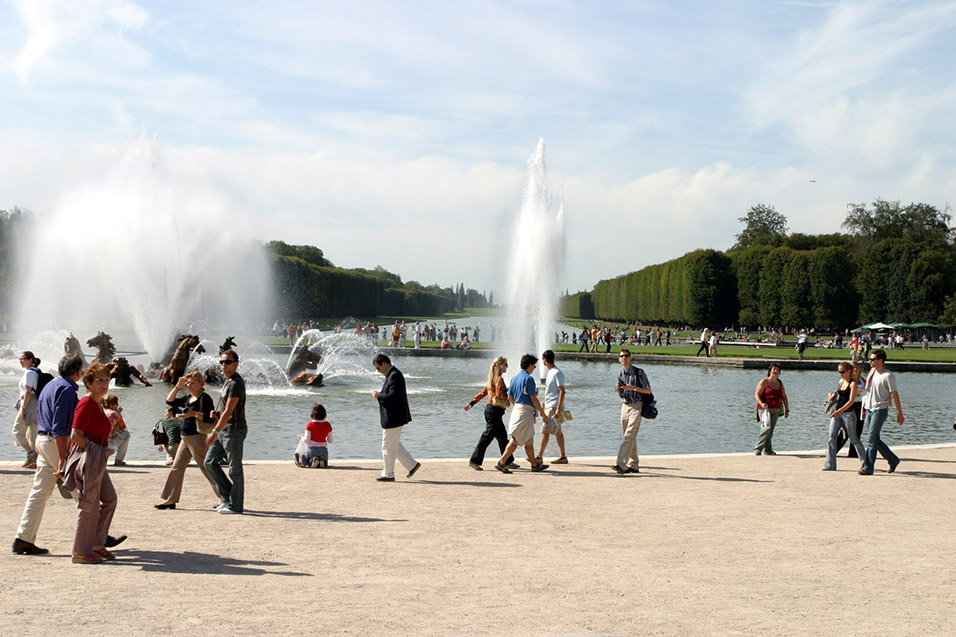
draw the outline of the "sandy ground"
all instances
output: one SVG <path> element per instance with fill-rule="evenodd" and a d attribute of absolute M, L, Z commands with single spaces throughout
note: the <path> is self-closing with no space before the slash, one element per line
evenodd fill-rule
<path fill-rule="evenodd" d="M 210 510 L 214 500 L 197 470 L 188 470 L 182 504 L 175 512 L 154 510 L 167 471 L 162 466 L 133 466 L 111 471 L 121 499 L 112 532 L 129 534 L 115 562 L 94 566 L 71 565 L 69 555 L 75 508 L 55 493 L 49 503 L 37 543 L 52 550 L 48 557 L 0 555 L 0 634 L 85 634 L 374 634 L 739 635 L 953 635 L 956 631 L 956 446 L 897 448 L 904 463 L 890 476 L 881 460 L 873 477 L 857 476 L 856 461 L 841 457 L 838 472 L 822 472 L 822 452 L 792 453 L 767 458 L 749 455 L 644 457 L 641 475 L 620 476 L 610 471 L 608 459 L 578 459 L 538 475 L 522 470 L 510 475 L 470 470 L 464 461 L 428 460 L 414 479 L 388 484 L 374 482 L 381 462 L 337 461 L 329 470 L 303 470 L 288 464 L 253 464 L 246 467 L 246 515 L 229 517 Z M 8 463 L 0 466 L 0 514 L 12 542 L 32 474 Z"/>

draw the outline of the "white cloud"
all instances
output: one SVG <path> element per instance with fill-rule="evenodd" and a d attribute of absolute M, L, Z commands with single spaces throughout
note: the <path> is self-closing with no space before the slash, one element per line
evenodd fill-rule
<path fill-rule="evenodd" d="M 932 58 L 941 38 L 951 38 L 956 21 L 956 7 L 950 3 L 894 4 L 883 3 L 837 4 L 820 27 L 806 30 L 793 39 L 790 46 L 764 64 L 764 73 L 748 94 L 756 126 L 765 130 L 780 125 L 792 131 L 794 141 L 815 155 L 860 174 L 885 173 L 913 162 L 927 124 L 944 118 L 948 121 L 955 103 L 948 90 L 954 78 L 929 74 L 939 68 Z"/>
<path fill-rule="evenodd" d="M 43 64 L 45 58 L 58 54 L 74 45 L 103 52 L 103 48 L 115 51 L 125 32 L 142 28 L 148 18 L 148 13 L 138 5 L 122 0 L 15 0 L 16 7 L 28 31 L 28 36 L 22 51 L 14 58 L 12 66 L 22 84 L 28 84 L 31 74 Z M 122 64 L 128 58 L 118 57 L 112 61 Z M 129 53 L 128 47 L 122 46 L 124 50 Z"/>

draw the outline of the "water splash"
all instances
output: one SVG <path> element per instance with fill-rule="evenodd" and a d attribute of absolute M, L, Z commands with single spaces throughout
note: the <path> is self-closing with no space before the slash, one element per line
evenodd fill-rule
<path fill-rule="evenodd" d="M 307 330 L 297 339 L 286 365 L 287 368 L 297 355 L 300 348 L 305 347 L 322 356 L 314 373 L 323 375 L 323 382 L 327 384 L 337 378 L 346 377 L 374 377 L 376 373 L 370 362 L 379 351 L 375 342 L 364 336 L 345 331 L 324 333 L 319 330 Z"/>
<path fill-rule="evenodd" d="M 33 238 L 20 271 L 26 275 L 20 286 L 21 306 L 17 324 L 21 329 L 70 329 L 77 335 L 131 328 L 154 361 L 160 360 L 181 326 L 202 318 L 213 325 L 248 326 L 258 324 L 269 303 L 268 264 L 264 251 L 252 240 L 253 234 L 243 228 L 232 205 L 207 184 L 193 183 L 184 172 L 165 162 L 160 146 L 143 135 L 127 147 L 107 175 L 91 179 L 66 195 L 52 213 L 38 218 Z"/>
<path fill-rule="evenodd" d="M 281 365 L 275 360 L 275 356 L 267 346 L 257 343 L 238 345 L 234 348 L 240 359 L 239 371 L 251 391 L 261 395 L 308 395 L 312 390 L 303 386 L 293 386 L 286 370 L 300 348 L 307 348 L 321 355 L 321 361 L 314 373 L 323 375 L 325 385 L 357 379 L 375 378 L 377 374 L 370 362 L 378 350 L 373 342 L 364 337 L 348 333 L 322 332 L 318 330 L 308 330 L 298 338 L 285 365 Z M 212 384 L 222 384 L 225 379 L 219 364 L 218 345 L 208 339 L 199 342 L 206 351 L 200 355 L 194 350 L 186 366 L 186 372 L 198 371 Z"/>
<path fill-rule="evenodd" d="M 511 321 L 504 334 L 516 361 L 511 365 L 513 373 L 519 371 L 517 362 L 521 354 L 531 351 L 537 356 L 552 345 L 565 252 L 564 211 L 560 196 L 555 196 L 547 181 L 544 140 L 540 138 L 528 162 L 528 175 L 520 209 L 513 227 L 506 304 Z"/>

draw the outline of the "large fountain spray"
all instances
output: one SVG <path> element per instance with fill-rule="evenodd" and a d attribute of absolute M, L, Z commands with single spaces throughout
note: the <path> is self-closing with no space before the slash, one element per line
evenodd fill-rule
<path fill-rule="evenodd" d="M 511 326 L 508 340 L 523 353 L 529 346 L 537 356 L 552 344 L 565 252 L 564 215 L 560 197 L 554 196 L 546 178 L 544 141 L 542 137 L 528 161 L 528 176 L 520 208 L 512 230 L 510 262 L 508 274 L 507 305 Z M 518 372 L 517 365 L 512 364 L 513 371 Z"/>
<path fill-rule="evenodd" d="M 221 194 L 166 165 L 159 146 L 144 135 L 129 145 L 108 176 L 91 180 L 65 195 L 55 210 L 38 218 L 31 248 L 23 251 L 18 328 L 28 330 L 56 329 L 91 335 L 100 329 L 114 330 L 132 329 L 153 360 L 160 360 L 177 332 L 189 325 L 230 326 L 250 325 L 261 319 L 260 310 L 268 306 L 268 266 L 265 256 L 242 228 L 242 223 Z"/>

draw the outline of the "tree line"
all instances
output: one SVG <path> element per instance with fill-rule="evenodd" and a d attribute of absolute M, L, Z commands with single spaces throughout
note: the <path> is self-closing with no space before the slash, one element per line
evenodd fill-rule
<path fill-rule="evenodd" d="M 630 320 L 669 325 L 812 327 L 822 330 L 840 330 L 878 321 L 910 323 L 929 321 L 947 325 L 956 324 L 956 250 L 950 214 L 924 203 L 903 204 L 879 199 L 871 205 L 851 204 L 842 226 L 848 232 L 822 235 L 788 233 L 787 218 L 771 206 L 759 204 L 738 220 L 746 225 L 729 251 L 698 250 L 668 262 L 600 282 L 590 291 L 567 296 L 561 301 L 564 315 L 588 319 Z"/>
<path fill-rule="evenodd" d="M 291 320 L 353 316 L 401 316 L 418 317 L 439 316 L 450 311 L 461 311 L 468 307 L 478 308 L 491 307 L 493 303 L 493 293 L 487 297 L 483 293 L 473 289 L 466 289 L 462 282 L 453 287 L 441 287 L 436 284 L 425 286 L 416 281 L 402 282 L 401 277 L 378 266 L 371 270 L 362 268 L 346 269 L 335 267 L 316 246 L 290 245 L 280 241 L 273 241 L 266 244 L 271 263 L 278 314 Z"/>

